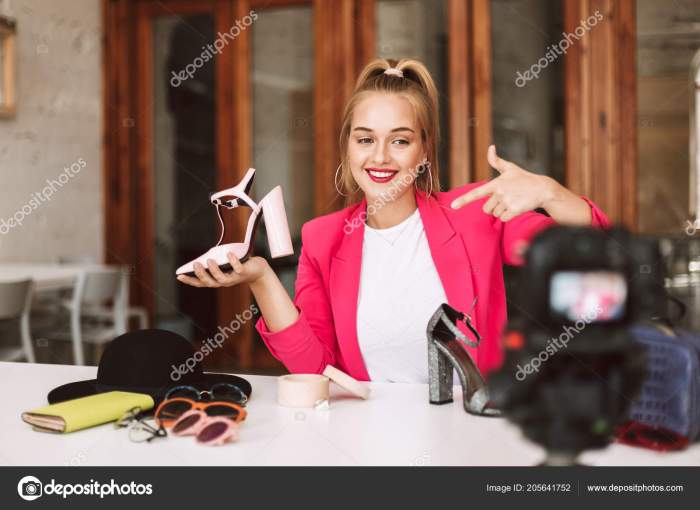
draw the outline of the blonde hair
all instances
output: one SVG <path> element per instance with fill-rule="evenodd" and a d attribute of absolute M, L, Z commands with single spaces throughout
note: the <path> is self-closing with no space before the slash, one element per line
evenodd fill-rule
<path fill-rule="evenodd" d="M 399 60 L 378 58 L 367 64 L 358 77 L 355 87 L 345 106 L 340 133 L 339 142 L 341 158 L 341 175 L 340 179 L 341 191 L 346 197 L 346 205 L 360 200 L 361 192 L 356 185 L 347 160 L 347 155 L 353 111 L 358 103 L 370 93 L 376 92 L 390 94 L 396 94 L 408 100 L 415 112 L 430 171 L 420 172 L 415 181 L 415 186 L 428 193 L 440 189 L 437 150 L 439 143 L 439 118 L 437 89 L 429 72 L 422 62 L 412 59 L 403 59 Z M 401 72 L 384 73 L 389 68 L 397 69 Z"/>

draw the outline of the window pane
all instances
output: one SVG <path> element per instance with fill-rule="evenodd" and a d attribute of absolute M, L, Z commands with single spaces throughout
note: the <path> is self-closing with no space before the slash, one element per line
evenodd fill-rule
<path fill-rule="evenodd" d="M 493 120 L 494 140 L 500 155 L 533 172 L 549 175 L 564 184 L 564 163 L 563 56 L 552 57 L 556 54 L 550 47 L 562 38 L 563 21 L 560 1 L 543 2 L 536 0 L 493 0 L 492 5 L 492 34 Z M 535 80 L 518 79 L 548 53 L 552 56 Z"/>
<path fill-rule="evenodd" d="M 252 29 L 253 164 L 257 170 L 254 191 L 257 201 L 276 186 L 281 184 L 296 255 L 299 253 L 301 226 L 314 216 L 313 189 L 313 19 L 310 5 L 284 8 L 271 8 L 258 11 L 258 18 Z M 296 271 L 296 261 L 293 256 L 270 262 L 292 297 Z M 268 253 L 265 236 L 257 236 L 256 254 Z"/>
<path fill-rule="evenodd" d="M 642 232 L 656 234 L 678 233 L 690 218 L 690 192 L 691 187 L 689 149 L 692 87 L 691 72 L 693 58 L 700 46 L 700 4 L 695 0 L 680 0 L 673 2 L 659 2 L 652 0 L 637 0 L 638 161 L 639 227 Z"/>
<path fill-rule="evenodd" d="M 696 124 L 699 104 L 694 96 L 700 89 L 695 83 L 700 65 L 700 4 L 695 0 L 678 0 L 671 3 L 648 0 L 637 0 L 637 39 L 638 143 L 638 192 L 639 230 L 646 234 L 656 234 L 664 237 L 661 244 L 666 263 L 668 292 L 683 301 L 687 308 L 680 326 L 695 330 L 700 329 L 700 314 L 696 313 L 700 306 L 700 235 L 692 233 L 699 226 L 696 221 L 697 202 L 693 200 L 693 189 L 699 182 L 692 177 L 693 163 L 690 153 L 697 144 L 698 131 L 691 128 L 691 123 Z"/>
<path fill-rule="evenodd" d="M 201 289 L 180 284 L 174 277 L 176 269 L 181 265 L 205 253 L 218 239 L 215 209 L 210 205 L 209 194 L 216 188 L 215 143 L 215 100 L 214 61 L 210 61 L 197 69 L 192 77 L 174 85 L 172 72 L 178 73 L 200 56 L 203 46 L 212 42 L 215 38 L 213 18 L 209 15 L 187 16 L 172 15 L 155 18 L 153 22 L 153 116 L 152 153 L 154 164 L 155 192 L 155 225 L 154 254 L 156 279 L 154 292 L 155 300 L 156 327 L 175 330 L 193 340 L 204 340 L 216 326 L 216 292 L 212 289 Z"/>

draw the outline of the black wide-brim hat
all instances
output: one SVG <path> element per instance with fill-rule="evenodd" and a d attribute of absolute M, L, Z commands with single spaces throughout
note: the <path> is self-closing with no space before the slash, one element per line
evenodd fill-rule
<path fill-rule="evenodd" d="M 96 379 L 68 383 L 51 390 L 47 397 L 50 404 L 111 391 L 125 391 L 148 394 L 154 399 L 156 407 L 164 398 L 166 393 L 172 388 L 183 385 L 192 386 L 200 390 L 209 390 L 215 383 L 229 383 L 237 386 L 250 398 L 252 390 L 251 385 L 247 380 L 231 374 L 203 372 L 202 361 L 206 358 L 205 353 L 212 352 L 203 348 L 197 352 L 187 339 L 171 331 L 156 329 L 146 329 L 126 333 L 115 338 L 106 347 L 100 360 Z"/>

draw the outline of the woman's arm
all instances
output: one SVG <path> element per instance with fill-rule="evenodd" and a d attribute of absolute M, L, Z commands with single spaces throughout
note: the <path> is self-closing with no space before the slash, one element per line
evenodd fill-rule
<path fill-rule="evenodd" d="M 248 283 L 261 311 L 262 316 L 256 324 L 256 328 L 272 355 L 283 363 L 292 373 L 321 373 L 327 365 L 336 363 L 337 344 L 332 314 L 325 287 L 316 263 L 304 248 L 306 237 L 304 227 L 302 233 L 302 249 L 298 265 L 294 302 L 289 296 L 279 279 L 265 259 L 258 257 L 252 257 L 242 264 L 232 253 L 228 257 L 233 270 L 224 274 L 212 260 L 207 263 L 210 275 L 201 264 L 195 263 L 196 278 L 183 275 L 178 276 L 179 281 L 197 287 L 228 287 L 244 283 Z"/>
<path fill-rule="evenodd" d="M 313 236 L 308 234 L 310 224 L 305 224 L 302 230 L 302 246 L 298 264 L 293 305 L 297 314 L 296 320 L 282 329 L 275 329 L 284 322 L 275 317 L 275 324 L 268 324 L 266 315 L 256 323 L 256 329 L 273 356 L 279 360 L 293 373 L 322 373 L 326 366 L 336 364 L 338 349 L 333 316 L 327 288 L 317 261 L 310 253 L 308 247 Z M 288 310 L 289 315 L 291 318 L 292 312 Z"/>
<path fill-rule="evenodd" d="M 590 204 L 585 200 L 564 187 L 550 177 L 536 174 L 527 171 L 515 164 L 497 156 L 495 146 L 491 145 L 488 151 L 487 157 L 489 164 L 500 173 L 498 177 L 454 200 L 452 204 L 452 208 L 458 208 L 483 197 L 489 197 L 483 207 L 484 212 L 507 222 L 519 215 L 538 208 L 543 208 L 556 223 L 572 225 L 590 225 L 594 223 Z"/>
<path fill-rule="evenodd" d="M 265 321 L 270 332 L 276 332 L 284 329 L 291 325 L 299 319 L 299 313 L 281 282 L 267 262 L 265 261 L 266 269 L 260 277 L 250 283 L 250 288 L 261 311 L 261 314 Z"/>
<path fill-rule="evenodd" d="M 247 282 L 271 331 L 277 331 L 285 328 L 295 322 L 299 315 L 297 310 L 282 283 L 264 258 L 260 257 L 252 257 L 243 264 L 232 252 L 226 254 L 233 271 L 225 274 L 211 258 L 207 262 L 208 273 L 201 264 L 195 261 L 194 270 L 197 278 L 179 274 L 178 281 L 197 287 L 207 287 L 212 288 L 229 287 Z"/>
<path fill-rule="evenodd" d="M 522 256 L 532 238 L 540 231 L 556 223 L 563 224 L 607 228 L 611 225 L 609 219 L 595 204 L 585 197 L 578 196 L 549 177 L 531 173 L 508 161 L 504 160 L 496 155 L 495 146 L 490 146 L 488 153 L 489 164 L 499 171 L 500 175 L 487 183 L 472 189 L 452 202 L 452 208 L 458 208 L 477 200 L 483 200 L 482 210 L 500 219 L 502 252 L 505 263 L 518 266 L 524 262 Z M 550 217 L 532 211 L 538 208 L 543 208 Z"/>
<path fill-rule="evenodd" d="M 592 217 L 591 206 L 582 198 L 569 190 L 550 177 L 546 176 L 538 176 L 542 178 L 541 186 L 543 194 L 543 198 L 540 207 L 544 209 L 557 224 L 586 226 L 592 224 Z"/>

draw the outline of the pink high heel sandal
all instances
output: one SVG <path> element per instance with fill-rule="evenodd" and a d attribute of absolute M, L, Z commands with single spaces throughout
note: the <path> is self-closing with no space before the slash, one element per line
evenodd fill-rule
<path fill-rule="evenodd" d="M 202 255 L 177 269 L 176 274 L 194 275 L 194 263 L 199 262 L 206 268 L 208 259 L 213 259 L 222 271 L 229 271 L 231 267 L 226 254 L 231 250 L 242 263 L 248 259 L 252 252 L 256 232 L 260 217 L 264 216 L 269 248 L 272 258 L 277 258 L 294 254 L 285 209 L 281 186 L 275 187 L 257 204 L 247 195 L 251 188 L 255 172 L 255 168 L 250 168 L 240 183 L 231 188 L 217 192 L 210 197 L 211 203 L 216 206 L 217 212 L 221 225 L 221 235 L 217 244 Z M 247 206 L 253 210 L 249 218 L 244 241 L 240 243 L 232 243 L 221 245 L 225 232 L 225 228 L 220 209 L 220 205 L 232 210 L 240 205 Z M 225 201 L 224 197 L 234 197 Z"/>

